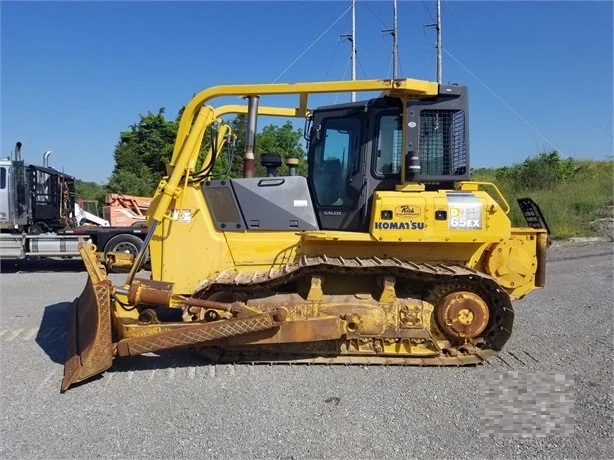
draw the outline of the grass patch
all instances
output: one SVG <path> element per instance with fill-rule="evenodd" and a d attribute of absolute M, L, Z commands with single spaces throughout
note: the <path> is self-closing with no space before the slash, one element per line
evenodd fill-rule
<path fill-rule="evenodd" d="M 514 226 L 527 226 L 516 202 L 517 197 L 530 197 L 539 205 L 550 228 L 554 238 L 565 238 L 577 236 L 592 236 L 597 233 L 590 223 L 598 218 L 613 217 L 612 211 L 614 204 L 614 161 L 588 161 L 572 159 L 561 159 L 558 152 L 543 153 L 511 167 L 476 169 L 472 171 L 472 180 L 494 182 L 507 199 L 511 207 L 510 217 Z"/>

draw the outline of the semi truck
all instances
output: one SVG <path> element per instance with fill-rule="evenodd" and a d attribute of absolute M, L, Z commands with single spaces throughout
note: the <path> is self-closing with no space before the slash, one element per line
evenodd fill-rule
<path fill-rule="evenodd" d="M 16 142 L 14 157 L 0 158 L 0 260 L 39 257 L 60 257 L 65 258 L 80 257 L 78 246 L 80 238 L 96 246 L 98 252 L 103 254 L 105 260 L 113 260 L 114 254 L 138 254 L 147 233 L 147 226 L 114 226 L 106 225 L 103 219 L 95 219 L 80 208 L 75 190 L 75 177 L 57 170 L 49 165 L 50 150 L 44 153 L 42 166 L 25 163 L 21 156 L 22 142 Z"/>

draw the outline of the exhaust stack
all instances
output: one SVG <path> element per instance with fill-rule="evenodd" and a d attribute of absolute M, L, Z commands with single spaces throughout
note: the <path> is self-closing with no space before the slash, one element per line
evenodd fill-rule
<path fill-rule="evenodd" d="M 258 102 L 259 96 L 253 95 L 248 96 L 247 128 L 243 166 L 243 178 L 250 178 L 254 176 L 255 162 L 254 150 L 256 133 L 258 108 Z"/>
<path fill-rule="evenodd" d="M 21 151 L 22 143 L 18 141 L 16 144 L 15 149 L 15 161 L 21 161 Z"/>
<path fill-rule="evenodd" d="M 51 150 L 49 150 L 45 152 L 43 156 L 43 165 L 44 167 L 48 167 L 48 158 L 51 154 L 52 153 Z"/>

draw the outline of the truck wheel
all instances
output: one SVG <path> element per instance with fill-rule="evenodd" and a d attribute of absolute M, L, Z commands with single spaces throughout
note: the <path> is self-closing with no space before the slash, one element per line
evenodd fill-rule
<path fill-rule="evenodd" d="M 131 234 L 121 234 L 113 237 L 108 241 L 104 248 L 105 259 L 108 252 L 120 252 L 131 253 L 135 258 L 143 244 L 142 240 L 136 236 Z M 146 254 L 142 268 L 147 268 L 149 261 L 149 254 Z M 125 272 L 125 270 L 119 269 L 110 269 L 114 272 L 117 273 Z"/>

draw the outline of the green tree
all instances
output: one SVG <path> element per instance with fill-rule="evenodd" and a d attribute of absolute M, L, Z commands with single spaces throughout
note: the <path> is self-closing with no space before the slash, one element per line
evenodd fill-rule
<path fill-rule="evenodd" d="M 306 176 L 307 172 L 307 163 L 305 157 L 305 152 L 301 142 L 303 134 L 301 129 L 295 129 L 289 121 L 280 126 L 269 124 L 256 134 L 255 147 L 255 159 L 256 163 L 255 176 L 266 176 L 266 170 L 260 163 L 260 155 L 264 153 L 276 153 L 281 154 L 283 158 L 295 157 L 299 159 L 299 163 L 296 174 Z M 228 169 L 228 147 L 222 154 L 218 153 L 218 158 L 212 174 L 217 178 L 238 178 L 243 176 L 243 157 L 245 149 L 247 118 L 245 114 L 239 114 L 229 122 L 232 132 L 236 137 L 232 159 L 232 166 Z M 277 172 L 281 175 L 288 175 L 288 169 L 284 163 Z"/>
<path fill-rule="evenodd" d="M 146 167 L 141 167 L 141 174 L 139 174 L 129 170 L 116 170 L 111 177 L 107 186 L 108 190 L 112 192 L 130 195 L 141 196 L 152 196 L 158 183 L 154 180 L 152 175 Z"/>
<path fill-rule="evenodd" d="M 265 168 L 260 165 L 259 158 L 261 153 L 276 153 L 281 154 L 283 159 L 292 157 L 300 159 L 296 174 L 306 176 L 307 172 L 307 163 L 305 157 L 305 152 L 301 143 L 303 133 L 301 129 L 295 129 L 290 121 L 288 121 L 281 126 L 269 125 L 264 127 L 261 132 L 256 135 L 257 175 L 262 176 L 266 174 Z M 279 170 L 280 175 L 289 175 L 288 168 L 284 163 Z"/>
<path fill-rule="evenodd" d="M 104 204 L 106 198 L 107 190 L 105 185 L 94 182 L 88 182 L 77 179 L 75 182 L 75 189 L 77 197 L 87 200 L 96 200 L 100 205 Z"/>
<path fill-rule="evenodd" d="M 164 116 L 164 109 L 160 108 L 157 114 L 149 113 L 140 116 L 139 122 L 130 126 L 130 130 L 122 132 L 114 151 L 115 167 L 109 181 L 108 189 L 114 192 L 138 195 L 151 196 L 160 180 L 165 173 L 166 165 L 171 159 L 178 126 L 177 120 L 167 121 Z"/>
<path fill-rule="evenodd" d="M 157 114 L 149 113 L 141 116 L 138 122 L 130 126 L 129 130 L 121 133 L 114 152 L 115 166 L 107 187 L 108 191 L 144 196 L 151 196 L 160 180 L 166 173 L 166 165 L 170 162 L 176 138 L 182 108 L 174 121 L 167 121 L 164 116 L 164 109 L 160 109 Z M 266 173 L 265 168 L 260 166 L 260 153 L 280 153 L 283 158 L 292 157 L 300 158 L 297 174 L 306 175 L 307 165 L 303 148 L 301 144 L 302 131 L 293 129 L 292 123 L 288 122 L 281 126 L 267 125 L 256 136 L 255 150 L 256 162 L 256 175 L 263 177 Z M 239 114 L 228 122 L 236 141 L 233 145 L 226 144 L 222 152 L 216 152 L 216 160 L 212 172 L 213 178 L 237 178 L 243 176 L 243 157 L 245 145 L 246 115 Z M 217 135 L 216 126 L 211 126 L 204 135 L 195 171 L 200 171 L 206 152 Z M 280 168 L 279 174 L 288 174 L 288 167 L 284 165 Z"/>

